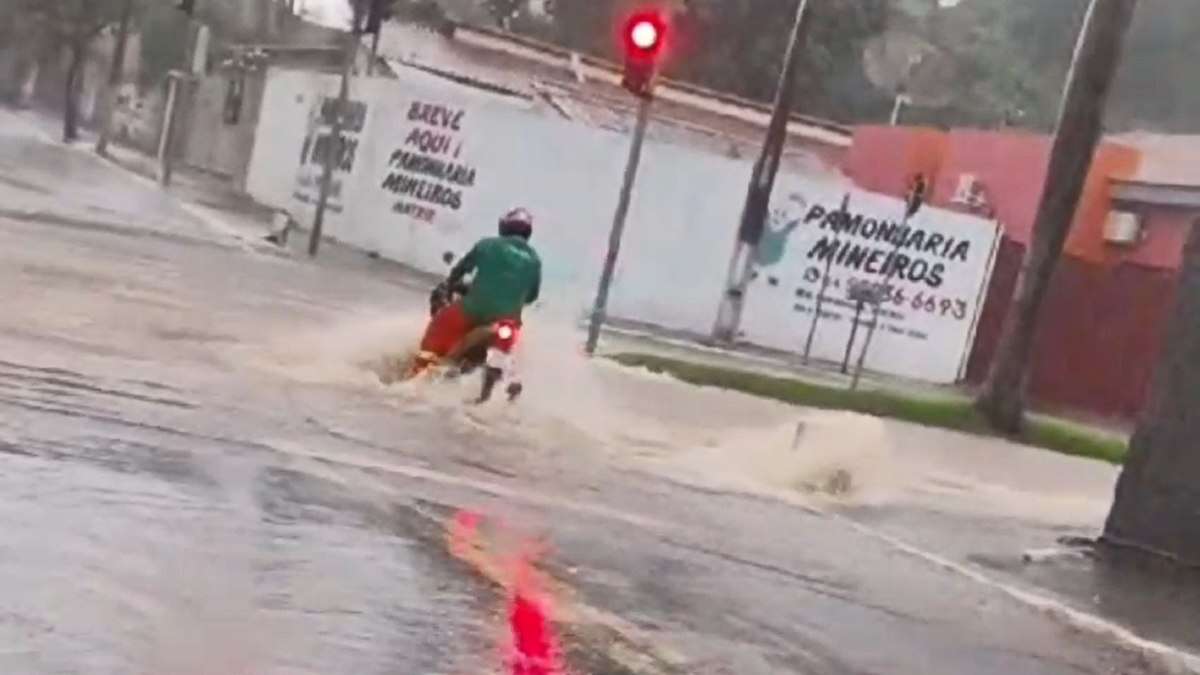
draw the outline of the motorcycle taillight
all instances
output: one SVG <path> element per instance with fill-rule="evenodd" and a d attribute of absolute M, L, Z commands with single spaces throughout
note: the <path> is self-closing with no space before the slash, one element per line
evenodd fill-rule
<path fill-rule="evenodd" d="M 515 322 L 507 321 L 496 322 L 493 328 L 494 338 L 494 346 L 499 349 L 505 352 L 510 352 L 515 345 L 519 337 L 520 327 Z"/>

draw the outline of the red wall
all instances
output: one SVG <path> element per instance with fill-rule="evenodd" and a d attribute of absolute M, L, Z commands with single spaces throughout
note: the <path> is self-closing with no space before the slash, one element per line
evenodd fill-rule
<path fill-rule="evenodd" d="M 1124 256 L 1125 261 L 1147 266 L 1176 270 L 1181 267 L 1184 246 L 1190 229 L 1200 216 L 1196 209 L 1160 208 L 1144 212 L 1142 241 Z"/>
<path fill-rule="evenodd" d="M 859 186 L 870 191 L 893 195 L 903 195 L 908 188 L 910 178 L 917 173 L 938 174 L 946 151 L 947 137 L 943 132 L 931 129 L 891 126 L 861 126 L 855 128 L 852 145 L 842 166 L 843 172 Z"/>
<path fill-rule="evenodd" d="M 1100 415 L 1132 419 L 1139 413 L 1147 397 L 1176 291 L 1176 272 L 1129 264 L 1107 266 L 1064 256 L 1055 275 L 1035 341 L 1029 393 L 1035 402 L 1046 408 L 1091 412 Z M 1004 318 L 1011 303 L 1025 248 L 1007 239 L 1001 247 L 968 369 L 968 381 L 982 383 L 993 360 Z"/>
<path fill-rule="evenodd" d="M 1030 241 L 1037 208 L 1046 177 L 1051 140 L 1048 136 L 1022 132 L 970 130 L 940 131 L 920 128 L 867 126 L 857 128 L 843 170 L 855 183 L 869 190 L 899 196 L 903 195 L 913 174 L 920 172 L 933 177 L 929 203 L 948 208 L 959 208 L 951 202 L 962 174 L 972 174 L 980 180 L 993 211 L 990 215 L 1002 224 L 1006 236 L 1022 244 Z M 1105 246 L 1102 231 L 1111 205 L 1111 178 L 1130 177 L 1141 162 L 1140 151 L 1107 141 L 1097 150 L 1066 248 L 1069 253 L 1097 262 L 1122 260 L 1126 251 Z"/>
<path fill-rule="evenodd" d="M 1144 240 L 1132 247 L 1115 247 L 1103 241 L 1104 226 L 1112 204 L 1111 179 L 1131 176 L 1142 160 L 1138 150 L 1106 142 L 1097 151 L 1060 265 L 1052 284 L 1036 340 L 1030 379 L 1030 395 L 1041 406 L 1127 418 L 1136 416 L 1145 401 L 1175 293 L 1175 280 L 1188 230 L 1198 214 L 1195 210 L 1156 209 L 1144 212 Z M 856 130 L 854 144 L 847 156 L 843 171 L 864 189 L 902 196 L 914 174 L 920 172 L 933 177 L 930 204 L 949 208 L 961 174 L 973 174 L 981 181 L 993 211 L 988 215 L 1000 221 L 1005 232 L 968 365 L 968 381 L 978 383 L 985 379 L 1010 307 L 1046 177 L 1051 138 L 1028 133 L 958 130 L 949 132 L 898 127 L 864 127 Z"/>
<path fill-rule="evenodd" d="M 1038 200 L 1045 180 L 1047 160 L 1050 146 L 1049 139 L 1041 135 L 971 131 L 950 132 L 946 159 L 936 182 L 934 204 L 949 207 L 961 175 L 967 173 L 976 175 L 984 186 L 986 195 L 994 210 L 994 217 L 1002 223 L 1006 236 L 1020 242 L 1029 241 Z"/>

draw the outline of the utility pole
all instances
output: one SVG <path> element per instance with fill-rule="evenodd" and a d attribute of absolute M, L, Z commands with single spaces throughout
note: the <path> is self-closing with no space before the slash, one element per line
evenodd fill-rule
<path fill-rule="evenodd" d="M 798 7 L 772 114 L 762 152 L 753 169 L 740 224 L 737 241 L 728 272 L 726 288 L 713 331 L 713 337 L 718 341 L 732 342 L 736 340 L 744 307 L 745 297 L 753 272 L 756 251 L 763 235 L 772 192 L 780 164 L 787 134 L 788 123 L 795 99 L 796 75 L 801 61 L 808 25 L 807 21 L 809 0 L 800 0 Z"/>
<path fill-rule="evenodd" d="M 594 355 L 598 345 L 601 329 L 606 319 L 608 301 L 619 253 L 650 116 L 656 80 L 660 68 L 665 36 L 668 30 L 667 19 L 658 10 L 644 10 L 633 15 L 624 26 L 625 64 L 622 85 L 639 99 L 630 149 L 612 225 L 608 246 L 596 297 L 590 319 L 585 349 L 587 355 Z"/>
<path fill-rule="evenodd" d="M 130 29 L 134 10 L 134 0 L 125 0 L 116 37 L 108 81 L 103 95 L 101 117 L 100 131 L 95 150 L 101 157 L 107 157 L 119 87 L 122 82 Z"/>
<path fill-rule="evenodd" d="M 174 71 L 168 75 L 168 90 L 162 130 L 160 134 L 158 152 L 160 184 L 165 187 L 169 186 L 173 176 L 173 172 L 179 125 L 181 118 L 180 109 L 190 100 L 191 86 L 198 72 L 198 65 L 207 47 L 207 28 L 195 18 L 197 0 L 179 0 L 178 8 L 187 16 L 188 40 L 184 66 L 181 71 Z"/>
<path fill-rule="evenodd" d="M 1076 49 L 1064 92 L 1046 177 L 1021 280 L 1012 309 L 1005 323 L 998 350 L 986 384 L 975 405 L 997 431 L 1014 434 L 1022 430 L 1025 406 L 1025 384 L 1037 326 L 1052 277 L 1066 242 L 1103 127 L 1105 105 L 1122 53 L 1124 42 L 1137 0 L 1092 0 Z"/>
<path fill-rule="evenodd" d="M 344 37 L 344 49 L 340 88 L 331 123 L 331 133 L 325 146 L 325 151 L 322 158 L 323 169 L 318 198 L 309 243 L 308 252 L 311 257 L 318 255 L 335 169 L 343 161 L 344 149 L 343 132 L 346 120 L 350 89 L 350 82 L 357 52 L 359 36 L 358 31 L 361 20 L 359 6 L 356 2 L 354 21 Z M 343 195 L 345 185 L 343 181 Z"/>
<path fill-rule="evenodd" d="M 652 100 L 649 96 L 641 98 L 638 107 L 637 118 L 617 207 L 615 212 L 606 255 L 596 298 L 591 316 L 586 344 L 586 353 L 593 356 L 598 345 L 601 329 L 606 317 L 609 296 L 632 195 L 633 186 L 635 182 L 651 108 Z"/>

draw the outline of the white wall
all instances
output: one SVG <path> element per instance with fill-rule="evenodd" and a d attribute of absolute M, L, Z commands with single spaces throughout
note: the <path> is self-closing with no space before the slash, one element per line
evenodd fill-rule
<path fill-rule="evenodd" d="M 443 252 L 464 252 L 477 238 L 494 234 L 498 215 L 517 205 L 529 208 L 538 220 L 534 242 L 545 262 L 546 304 L 579 317 L 586 311 L 595 291 L 628 147 L 626 136 L 562 120 L 524 99 L 487 93 L 417 73 L 398 81 L 358 79 L 351 96 L 368 108 L 351 172 L 336 175 L 345 190 L 325 222 L 328 236 L 428 271 L 443 271 Z M 610 305 L 611 315 L 704 334 L 712 328 L 731 252 L 751 164 L 689 148 L 648 142 L 633 199 Z M 913 224 L 970 241 L 968 260 L 949 263 L 937 290 L 924 283 L 903 283 L 906 303 L 924 288 L 935 298 L 968 303 L 964 310 L 953 304 L 954 321 L 898 307 L 901 317 L 889 319 L 900 331 L 880 330 L 867 363 L 873 369 L 939 382 L 955 381 L 969 344 L 980 295 L 990 269 L 996 225 L 972 217 L 926 209 Z M 249 192 L 263 202 L 291 209 L 304 221 L 311 219 L 312 186 L 297 190 L 298 176 L 315 177 L 316 164 L 299 171 L 303 142 L 319 124 L 310 117 L 321 96 L 336 94 L 336 78 L 301 71 L 271 70 L 248 180 Z M 744 323 L 746 340 L 793 351 L 802 346 L 812 313 L 811 303 L 796 292 L 817 289 L 805 278 L 812 266 L 808 256 L 823 234 L 819 220 L 796 225 L 786 243 L 786 254 L 765 267 L 749 298 Z M 845 191 L 852 191 L 852 207 L 874 218 L 896 218 L 904 207 L 899 200 L 851 190 L 838 175 L 820 183 L 809 177 L 781 176 L 772 231 L 811 214 L 812 205 L 837 205 Z M 417 150 L 406 144 L 415 132 L 446 146 L 422 155 L 461 166 L 460 176 L 473 175 L 473 185 L 461 186 L 447 180 L 429 180 L 451 204 L 439 205 L 384 189 L 394 151 Z M 844 311 L 831 304 L 819 331 L 814 354 L 823 359 L 839 359 L 851 324 Z M 427 121 L 409 120 L 415 103 L 436 106 Z M 422 212 L 396 213 L 401 204 L 420 205 Z M 844 298 L 844 288 L 829 288 L 830 298 Z M 397 177 L 407 180 L 415 175 L 411 165 Z M 835 264 L 834 279 L 851 273 Z"/>

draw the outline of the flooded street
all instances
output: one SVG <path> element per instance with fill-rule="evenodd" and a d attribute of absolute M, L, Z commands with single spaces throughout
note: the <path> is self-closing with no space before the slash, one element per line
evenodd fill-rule
<path fill-rule="evenodd" d="M 1047 590 L 1065 604 L 1096 594 L 1111 605 L 1092 609 L 1166 642 L 1195 649 L 1195 604 L 1138 604 L 1136 590 L 1097 591 L 1098 570 L 1073 563 L 1027 569 L 1019 562 L 1024 551 L 1055 546 L 1059 536 L 1095 536 L 1117 475 L 1113 467 L 873 419 L 808 413 L 580 358 L 575 333 L 547 316 L 530 320 L 528 398 L 517 408 L 470 409 L 455 386 L 384 388 L 367 365 L 408 345 L 423 317 L 425 284 L 410 274 L 331 244 L 317 261 L 284 255 L 196 216 L 168 193 L 80 151 L 48 143 L 27 119 L 0 112 L 0 414 L 0 672 L 185 675 L 207 673 L 436 673 L 450 675 L 504 672 L 505 595 L 489 577 L 451 554 L 445 527 L 462 508 L 483 514 L 506 551 L 535 546 L 541 569 L 553 580 L 555 613 L 572 669 L 581 673 L 813 674 L 1123 674 L 1171 672 L 1159 653 L 1083 629 L 1000 588 Z M 838 471 L 851 476 L 848 494 L 823 494 Z M 1166 597 L 1195 585 L 1183 578 Z M 950 569 L 962 565 L 987 581 Z"/>

